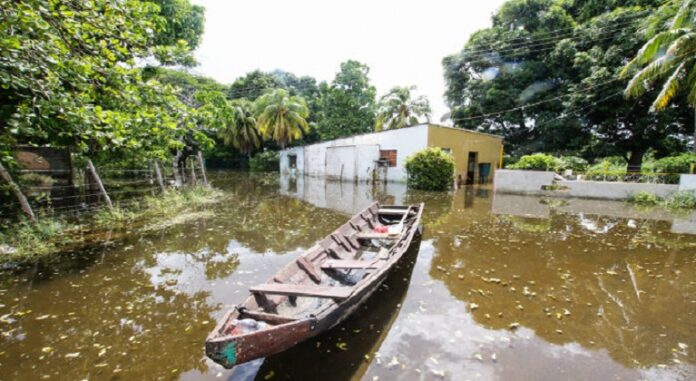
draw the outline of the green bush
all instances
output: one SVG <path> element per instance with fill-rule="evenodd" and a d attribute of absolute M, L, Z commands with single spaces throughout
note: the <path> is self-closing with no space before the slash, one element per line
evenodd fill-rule
<path fill-rule="evenodd" d="M 550 155 L 541 153 L 534 153 L 536 154 L 522 156 L 518 162 L 514 164 L 507 167 L 511 169 L 532 170 L 551 171 L 556 171 L 559 166 L 559 161 L 554 157 Z"/>
<path fill-rule="evenodd" d="M 280 155 L 278 151 L 266 151 L 258 153 L 249 160 L 249 164 L 250 170 L 256 172 L 260 172 L 279 171 L 280 165 Z"/>
<path fill-rule="evenodd" d="M 652 206 L 656 205 L 661 202 L 661 199 L 654 194 L 646 191 L 642 191 L 637 193 L 631 195 L 631 196 L 628 200 L 629 203 L 645 206 Z"/>
<path fill-rule="evenodd" d="M 454 159 L 450 154 L 443 151 L 439 148 L 428 148 L 417 152 L 407 158 L 405 166 L 407 173 L 407 185 L 415 189 L 430 190 L 446 190 L 453 184 L 454 170 Z"/>
<path fill-rule="evenodd" d="M 574 156 L 562 156 L 558 158 L 558 170 L 564 171 L 565 170 L 572 170 L 576 172 L 585 172 L 588 167 L 588 161 L 580 157 Z"/>
<path fill-rule="evenodd" d="M 654 170 L 659 173 L 674 174 L 690 173 L 692 165 L 696 165 L 696 154 L 692 153 L 685 153 L 675 156 L 665 157 L 655 161 L 654 166 Z"/>
<path fill-rule="evenodd" d="M 674 209 L 696 209 L 696 194 L 692 191 L 680 191 L 672 194 L 664 201 L 664 205 L 669 208 Z"/>
<path fill-rule="evenodd" d="M 617 160 L 612 160 L 615 158 L 607 158 L 589 167 L 586 172 L 587 178 L 589 180 L 619 181 L 624 179 L 627 173 L 627 166 L 624 161 L 623 163 Z"/>

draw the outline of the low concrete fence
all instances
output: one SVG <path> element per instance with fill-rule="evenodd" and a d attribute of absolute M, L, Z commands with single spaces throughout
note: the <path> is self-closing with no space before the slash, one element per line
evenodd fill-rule
<path fill-rule="evenodd" d="M 680 185 L 664 184 L 620 182 L 585 181 L 554 180 L 554 173 L 541 171 L 499 170 L 495 172 L 494 187 L 495 192 L 518 194 L 543 195 L 547 196 L 621 200 L 630 198 L 634 194 L 640 192 L 649 192 L 663 198 L 675 192 L 682 190 L 696 190 L 696 175 L 681 175 Z"/>

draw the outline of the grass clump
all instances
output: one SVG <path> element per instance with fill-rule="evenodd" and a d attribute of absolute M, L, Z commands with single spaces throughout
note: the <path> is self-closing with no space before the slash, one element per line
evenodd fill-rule
<path fill-rule="evenodd" d="M 45 215 L 40 216 L 35 224 L 25 219 L 18 222 L 7 222 L 0 226 L 0 263 L 30 263 L 66 250 L 72 245 L 84 243 L 84 233 L 94 233 L 106 230 L 131 230 L 135 228 L 144 231 L 152 231 L 202 218 L 212 217 L 214 212 L 206 210 L 197 210 L 200 206 L 217 202 L 223 193 L 212 188 L 194 187 L 181 190 L 167 190 L 164 194 L 157 196 L 148 196 L 126 208 L 116 204 L 113 210 L 101 209 L 91 215 L 83 217 L 80 221 L 69 221 L 62 218 Z"/>
<path fill-rule="evenodd" d="M 668 208 L 672 209 L 676 209 L 687 210 L 696 209 L 696 194 L 692 191 L 680 191 L 672 194 L 666 199 L 664 201 L 664 205 Z"/>
<path fill-rule="evenodd" d="M 657 205 L 662 201 L 659 197 L 652 193 L 646 191 L 642 191 L 637 193 L 632 194 L 628 200 L 628 202 L 634 204 L 642 206 L 653 206 Z"/>

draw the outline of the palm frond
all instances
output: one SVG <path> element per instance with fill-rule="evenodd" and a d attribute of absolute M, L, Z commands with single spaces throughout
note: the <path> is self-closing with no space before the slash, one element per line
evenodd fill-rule
<path fill-rule="evenodd" d="M 625 96 L 628 98 L 638 97 L 644 94 L 648 89 L 648 85 L 661 78 L 675 65 L 675 60 L 668 56 L 662 56 L 652 62 L 633 76 L 629 82 L 624 92 Z"/>
<path fill-rule="evenodd" d="M 656 59 L 658 54 L 667 50 L 668 46 L 675 40 L 682 35 L 688 32 L 688 30 L 682 29 L 676 30 L 668 30 L 657 34 L 644 44 L 633 59 L 623 68 L 619 75 L 622 78 L 626 78 L 633 70 L 646 64 L 652 61 L 653 63 Z"/>
<path fill-rule="evenodd" d="M 680 86 L 686 75 L 684 71 L 685 66 L 685 62 L 682 62 L 674 71 L 664 84 L 660 92 L 651 106 L 651 111 L 658 111 L 664 109 L 679 90 Z"/>

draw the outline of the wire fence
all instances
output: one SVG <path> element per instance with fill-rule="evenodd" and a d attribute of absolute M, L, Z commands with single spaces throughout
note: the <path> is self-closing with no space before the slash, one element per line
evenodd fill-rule
<path fill-rule="evenodd" d="M 157 195 L 167 188 L 207 183 L 202 157 L 198 158 L 197 166 L 195 156 L 184 162 L 182 167 L 171 162 L 164 165 L 151 163 L 147 168 L 95 168 L 96 175 L 92 174 L 89 168 L 70 171 L 45 169 L 20 169 L 15 172 L 16 186 L 25 197 L 27 204 L 34 213 L 40 217 L 50 216 L 55 217 L 75 218 L 114 206 L 121 208 L 137 207 L 147 197 Z M 12 191 L 0 192 L 0 219 L 8 220 L 15 219 L 25 213 L 19 198 L 12 197 Z M 0 186 L 11 189 L 13 185 L 0 182 Z M 162 182 L 160 182 L 154 165 L 158 167 Z"/>

